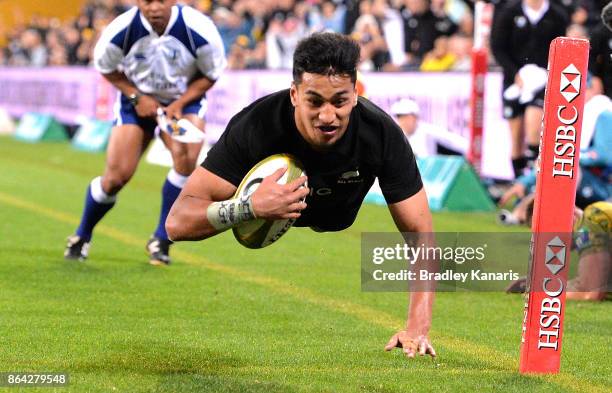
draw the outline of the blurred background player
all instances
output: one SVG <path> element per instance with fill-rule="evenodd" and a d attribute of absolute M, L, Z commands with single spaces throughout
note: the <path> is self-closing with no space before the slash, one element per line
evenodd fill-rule
<path fill-rule="evenodd" d="M 590 204 L 600 201 L 612 201 L 612 100 L 603 95 L 590 96 L 584 107 L 583 122 L 580 144 L 580 153 L 578 179 L 576 194 L 576 205 L 581 208 L 585 208 Z M 512 186 L 504 193 L 498 204 L 503 207 L 515 200 L 519 200 L 512 211 L 502 210 L 499 216 L 501 222 L 505 224 L 521 224 L 527 221 L 527 207 L 533 197 L 536 180 L 535 169 L 531 169 L 517 178 Z"/>
<path fill-rule="evenodd" d="M 494 57 L 503 70 L 503 115 L 508 121 L 512 138 L 511 158 L 515 176 L 520 176 L 528 161 L 537 158 L 540 126 L 543 116 L 544 92 L 549 46 L 552 39 L 564 35 L 569 22 L 566 13 L 548 0 L 520 0 L 510 2 L 501 8 L 496 9 L 493 27 L 491 33 L 491 47 Z M 527 152 L 524 147 L 525 135 L 527 142 Z"/>
<path fill-rule="evenodd" d="M 94 179 L 87 189 L 85 205 L 80 224 L 75 234 L 69 237 L 64 258 L 84 260 L 87 256 L 94 227 L 114 205 L 117 194 L 133 175 L 144 151 L 154 136 L 157 108 L 164 108 L 168 119 L 186 118 L 203 131 L 206 108 L 205 92 L 211 88 L 220 75 L 226 63 L 223 46 L 219 33 L 209 18 L 190 7 L 177 5 L 175 0 L 138 0 L 137 5 L 113 20 L 104 30 L 94 50 L 94 65 L 121 93 L 115 108 L 115 123 L 108 146 L 106 167 L 103 175 Z M 195 166 L 202 143 L 184 144 L 172 140 L 168 134 L 161 131 L 160 135 L 172 154 L 173 165 L 162 188 L 162 204 L 158 226 L 146 247 L 152 265 L 170 264 L 169 251 L 170 243 L 164 225 L 169 210 Z"/>
<path fill-rule="evenodd" d="M 567 292 L 567 299 L 599 301 L 604 300 L 608 293 L 612 292 L 612 202 L 599 201 L 588 206 L 583 210 L 576 208 L 574 215 L 573 240 L 572 248 L 576 250 L 579 256 L 577 274 L 575 278 L 568 281 Z M 526 289 L 527 278 L 522 278 L 511 283 L 507 289 L 508 293 L 523 293 Z M 526 212 L 526 222 L 530 227 L 533 213 L 533 199 L 531 199 Z"/>
<path fill-rule="evenodd" d="M 576 223 L 574 227 L 574 244 L 579 254 L 578 276 L 568 282 L 568 289 L 567 298 L 577 300 L 603 300 L 612 289 L 612 243 L 611 239 L 612 233 L 612 202 L 602 202 L 591 203 L 583 212 L 577 209 L 576 216 Z"/>
<path fill-rule="evenodd" d="M 469 142 L 462 137 L 447 130 L 442 127 L 420 120 L 419 115 L 420 111 L 417 103 L 410 99 L 404 98 L 394 103 L 391 107 L 391 112 L 395 117 L 398 124 L 402 130 L 414 153 L 418 157 L 425 157 L 440 154 L 444 154 L 463 155 L 467 150 Z"/>

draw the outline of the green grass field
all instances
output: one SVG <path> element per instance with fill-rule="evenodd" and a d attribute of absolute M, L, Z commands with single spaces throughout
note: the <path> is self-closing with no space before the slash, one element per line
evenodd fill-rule
<path fill-rule="evenodd" d="M 523 311 L 522 297 L 496 293 L 441 293 L 437 296 L 431 336 L 439 357 L 408 360 L 399 352 L 387 353 L 382 350 L 390 336 L 403 325 L 408 295 L 400 293 L 363 293 L 360 288 L 360 234 L 365 231 L 395 231 L 386 208 L 365 205 L 355 225 L 341 233 L 318 234 L 306 229 L 294 228 L 274 246 L 258 251 L 244 249 L 227 233 L 203 242 L 177 244 L 173 250 L 174 265 L 164 268 L 148 266 L 144 246 L 157 221 L 160 187 L 167 170 L 143 163 L 134 179 L 120 195 L 118 204 L 97 229 L 87 263 L 63 261 L 65 238 L 74 231 L 80 217 L 86 184 L 103 170 L 104 155 L 77 152 L 67 144 L 25 144 L 1 136 L 0 140 L 0 371 L 61 371 L 71 374 L 69 387 L 37 389 L 47 392 L 191 392 L 216 391 L 275 392 L 460 392 L 609 391 L 612 384 L 611 348 L 612 304 L 569 303 L 566 310 L 562 372 L 554 376 L 523 376 L 518 373 L 518 352 Z M 435 226 L 438 231 L 500 231 L 491 214 L 445 214 L 435 214 Z"/>

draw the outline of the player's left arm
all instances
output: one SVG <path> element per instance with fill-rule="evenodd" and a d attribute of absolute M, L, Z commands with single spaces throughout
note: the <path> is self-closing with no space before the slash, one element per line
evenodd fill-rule
<path fill-rule="evenodd" d="M 199 99 L 214 85 L 221 75 L 227 64 L 223 42 L 217 29 L 210 18 L 190 7 L 184 7 L 183 12 L 184 20 L 191 32 L 193 43 L 196 46 L 194 62 L 198 71 L 196 77 L 191 80 L 184 94 L 166 108 L 166 116 L 171 119 L 173 118 L 180 119 L 182 116 L 182 108 L 188 103 L 194 100 Z"/>
<path fill-rule="evenodd" d="M 212 80 L 200 74 L 190 82 L 185 92 L 177 99 L 170 104 L 165 109 L 166 115 L 168 119 L 178 119 L 182 118 L 182 108 L 189 103 L 195 100 L 201 99 L 208 90 L 215 84 L 216 80 Z"/>
<path fill-rule="evenodd" d="M 421 355 L 430 354 L 433 358 L 436 354 L 428 335 L 431 325 L 433 304 L 435 295 L 434 288 L 430 287 L 431 283 L 421 282 L 416 285 L 426 285 L 420 288 L 413 288 L 410 297 L 407 322 L 405 328 L 393 335 L 384 349 L 388 351 L 396 347 L 401 348 L 407 357 L 413 358 L 417 354 Z M 421 240 L 428 243 L 433 241 L 433 229 L 432 218 L 429 208 L 426 194 L 423 187 L 417 193 L 397 203 L 389 204 L 389 210 L 397 227 L 400 232 L 417 233 L 421 235 Z M 418 261 L 418 263 L 428 264 L 428 261 Z"/>

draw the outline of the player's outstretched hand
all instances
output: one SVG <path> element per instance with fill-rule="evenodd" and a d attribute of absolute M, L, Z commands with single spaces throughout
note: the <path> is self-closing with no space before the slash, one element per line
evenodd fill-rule
<path fill-rule="evenodd" d="M 416 336 L 409 334 L 405 329 L 393 335 L 385 347 L 385 351 L 390 351 L 396 348 L 401 348 L 404 354 L 409 358 L 414 358 L 417 354 L 421 356 L 428 355 L 435 358 L 436 353 L 427 336 L 425 335 L 420 335 Z"/>
<path fill-rule="evenodd" d="M 271 220 L 282 219 L 299 218 L 302 210 L 306 208 L 306 204 L 303 200 L 308 195 L 309 190 L 306 186 L 307 177 L 303 176 L 285 185 L 278 184 L 277 181 L 282 178 L 287 169 L 285 168 L 280 168 L 271 175 L 264 178 L 262 182 L 252 196 L 252 206 L 256 217 Z"/>
<path fill-rule="evenodd" d="M 504 193 L 500 199 L 499 204 L 500 206 L 504 206 L 507 203 L 514 197 L 521 198 L 525 197 L 526 193 L 526 189 L 524 185 L 520 182 L 516 182 Z"/>

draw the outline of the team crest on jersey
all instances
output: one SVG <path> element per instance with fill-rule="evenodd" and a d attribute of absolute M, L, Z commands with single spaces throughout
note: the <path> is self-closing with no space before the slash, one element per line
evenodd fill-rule
<path fill-rule="evenodd" d="M 358 168 L 354 170 L 347 171 L 341 174 L 339 179 L 338 180 L 338 184 L 344 184 L 359 183 L 363 182 L 363 178 L 360 177 L 360 174 Z"/>
<path fill-rule="evenodd" d="M 176 62 L 176 61 L 178 57 L 178 50 L 174 49 L 172 49 L 169 54 L 169 56 L 167 56 L 168 60 L 172 62 Z"/>
<path fill-rule="evenodd" d="M 522 16 L 518 16 L 514 18 L 516 19 L 514 20 L 517 27 L 522 28 L 526 26 L 527 22 L 527 21 L 526 17 Z"/>

